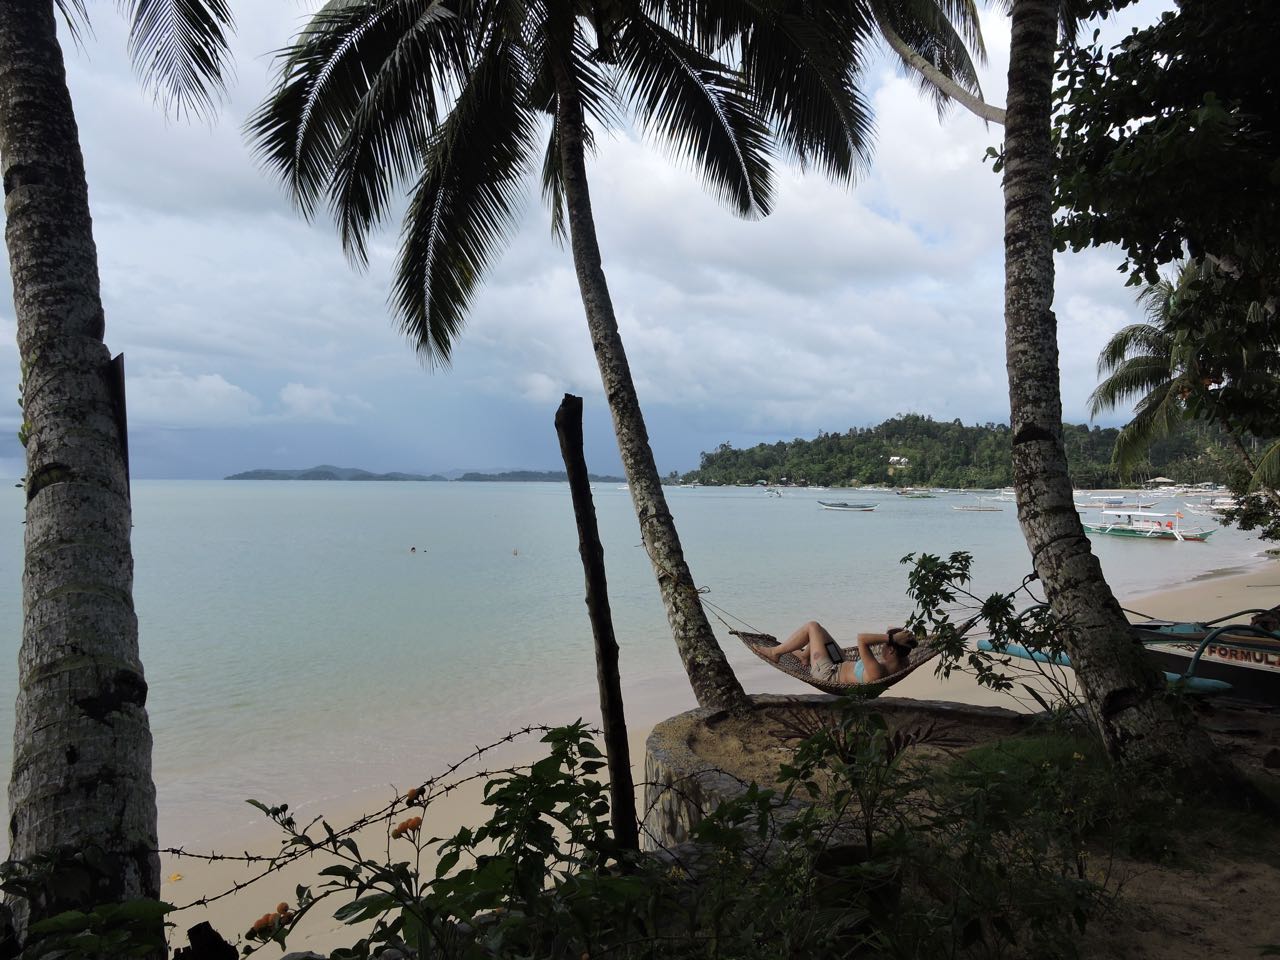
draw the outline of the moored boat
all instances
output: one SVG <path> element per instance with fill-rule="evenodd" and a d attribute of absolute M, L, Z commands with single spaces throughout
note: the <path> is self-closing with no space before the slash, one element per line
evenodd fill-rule
<path fill-rule="evenodd" d="M 818 503 L 821 508 L 831 510 L 857 512 L 869 512 L 875 510 L 879 503 L 851 503 L 842 501 L 836 502 L 825 501 L 819 500 Z"/>
<path fill-rule="evenodd" d="M 1084 528 L 1091 533 L 1142 539 L 1203 542 L 1217 529 L 1205 527 L 1189 528 L 1182 525 L 1182 513 L 1159 513 L 1138 509 L 1109 509 L 1103 511 L 1100 521 L 1083 521 Z"/>
<path fill-rule="evenodd" d="M 1147 655 L 1163 671 L 1183 677 L 1195 677 L 1229 684 L 1231 697 L 1280 706 L 1280 636 L 1250 625 L 1232 624 L 1216 627 L 1200 623 L 1183 623 L 1164 621 L 1147 621 L 1133 624 Z"/>

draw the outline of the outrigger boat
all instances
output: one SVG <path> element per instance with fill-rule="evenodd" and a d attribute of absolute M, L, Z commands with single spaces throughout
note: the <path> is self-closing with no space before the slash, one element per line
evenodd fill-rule
<path fill-rule="evenodd" d="M 952 509 L 957 511 L 968 512 L 999 512 L 1004 511 L 1002 507 L 992 505 L 986 501 L 991 498 L 978 497 L 976 503 L 970 504 L 955 505 Z"/>
<path fill-rule="evenodd" d="M 1182 622 L 1151 620 L 1132 624 L 1135 634 L 1143 646 L 1145 654 L 1164 675 L 1167 681 L 1191 693 L 1206 695 L 1219 695 L 1270 706 L 1280 706 L 1280 633 L 1257 625 L 1260 617 L 1254 616 L 1254 624 L 1224 622 L 1248 615 L 1277 616 L 1275 610 L 1251 609 L 1234 613 L 1208 622 Z M 985 640 L 978 643 L 979 648 L 1004 655 L 1067 667 L 1071 666 L 1070 658 L 1064 654 L 1053 657 L 1043 652 L 1011 644 L 999 650 Z"/>
<path fill-rule="evenodd" d="M 1103 510 L 1101 521 L 1082 521 L 1085 529 L 1091 533 L 1146 539 L 1204 542 L 1217 528 L 1189 528 L 1182 526 L 1183 513 L 1158 513 L 1140 509 L 1134 510 L 1110 510 Z"/>
<path fill-rule="evenodd" d="M 817 501 L 821 508 L 829 510 L 846 511 L 854 511 L 867 512 L 874 511 L 879 503 L 850 503 L 842 501 L 838 502 L 820 501 Z"/>

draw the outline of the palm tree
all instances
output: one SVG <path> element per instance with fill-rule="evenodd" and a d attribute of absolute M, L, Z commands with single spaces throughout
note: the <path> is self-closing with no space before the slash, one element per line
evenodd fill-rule
<path fill-rule="evenodd" d="M 1253 477 L 1252 484 L 1279 507 L 1280 497 L 1276 492 L 1280 444 L 1273 443 L 1257 461 L 1241 441 L 1245 432 L 1222 402 L 1223 394 L 1267 380 L 1272 392 L 1280 370 L 1280 355 L 1273 332 L 1260 339 L 1249 335 L 1250 328 L 1271 327 L 1269 322 L 1248 316 L 1263 309 L 1250 303 L 1238 317 L 1211 294 L 1220 269 L 1208 261 L 1189 260 L 1182 265 L 1175 280 L 1161 279 L 1143 289 L 1138 298 L 1148 322 L 1127 325 L 1107 342 L 1098 360 L 1098 372 L 1103 379 L 1090 397 L 1091 417 L 1137 400 L 1133 419 L 1119 432 L 1114 453 L 1114 464 L 1126 474 L 1144 458 L 1152 443 L 1175 432 L 1179 424 L 1196 416 L 1214 421 L 1222 428 Z"/>
<path fill-rule="evenodd" d="M 12 276 L 22 379 L 23 437 L 27 455 L 23 622 L 9 824 L 10 858 L 59 860 L 81 853 L 84 888 L 61 884 L 27 900 L 12 900 L 14 936 L 23 939 L 28 922 L 74 906 L 158 896 L 160 883 L 150 736 L 132 596 L 131 522 L 122 369 L 104 346 L 104 318 L 83 162 L 56 29 L 54 0 L 9 0 L 0 6 L 0 154 L 5 188 L 6 240 Z M 133 0 L 123 5 L 131 20 L 130 51 L 154 90 L 178 113 L 207 108 L 222 74 L 230 16 L 222 0 Z M 58 0 L 57 7 L 74 32 L 85 23 L 82 0 Z"/>
<path fill-rule="evenodd" d="M 369 230 L 382 219 L 399 185 L 412 179 L 392 300 L 406 333 L 428 364 L 446 363 L 480 276 L 515 223 L 519 184 L 541 152 L 541 180 L 557 234 L 569 240 L 588 326 L 634 504 L 680 656 L 700 705 L 742 711 L 747 701 L 706 619 L 661 487 L 602 266 L 586 172 L 595 128 L 608 128 L 628 107 L 642 127 L 698 166 L 710 190 L 743 217 L 767 214 L 772 191 L 769 157 L 775 147 L 846 180 L 866 158 L 870 122 L 853 82 L 873 22 L 859 1 L 827 4 L 810 16 L 803 7 L 739 0 L 596 3 L 500 0 L 346 0 L 327 4 L 283 53 L 279 85 L 248 124 L 264 162 L 282 176 L 304 216 L 327 198 L 348 255 L 363 264 Z M 973 66 L 957 55 L 954 30 L 925 54 L 942 69 L 969 84 Z"/>
<path fill-rule="evenodd" d="M 1155 763 L 1204 779 L 1222 772 L 1221 761 L 1205 733 L 1186 710 L 1164 695 L 1163 682 L 1146 660 L 1102 573 L 1074 506 L 1063 441 L 1056 322 L 1052 307 L 1054 284 L 1052 225 L 1053 158 L 1050 125 L 1054 56 L 1060 10 L 1059 0 L 1013 0 L 1004 166 L 1006 284 L 1005 289 L 1006 349 L 1010 392 L 1014 482 L 1017 493 L 1019 520 L 1048 599 L 1066 631 L 1065 641 L 1094 723 L 1111 755 L 1117 759 Z"/>

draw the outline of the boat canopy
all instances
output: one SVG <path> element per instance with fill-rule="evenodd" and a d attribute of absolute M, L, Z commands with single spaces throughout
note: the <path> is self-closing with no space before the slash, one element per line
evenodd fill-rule
<path fill-rule="evenodd" d="M 1102 511 L 1103 515 L 1123 516 L 1149 518 L 1171 518 L 1180 517 L 1180 514 L 1172 513 L 1161 513 L 1140 509 L 1107 509 Z"/>

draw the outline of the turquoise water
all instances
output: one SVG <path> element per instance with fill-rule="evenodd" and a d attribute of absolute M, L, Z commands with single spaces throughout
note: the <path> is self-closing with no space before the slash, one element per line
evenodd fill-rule
<path fill-rule="evenodd" d="M 562 722 L 592 711 L 596 696 L 593 656 L 571 502 L 564 484 L 380 483 L 142 481 L 134 484 L 135 595 L 149 696 L 164 841 L 193 837 L 245 818 L 244 797 L 296 802 L 426 776 L 469 750 L 527 722 Z M 904 619 L 905 568 L 897 562 L 908 551 L 972 551 L 981 594 L 1015 584 L 1030 566 L 1011 503 L 1000 514 L 953 511 L 972 496 L 911 500 L 880 493 L 874 514 L 819 510 L 816 499 L 847 499 L 850 493 L 789 490 L 777 498 L 756 489 L 700 488 L 667 493 L 696 582 L 711 589 L 708 599 L 759 628 L 776 634 L 814 617 L 842 635 Z M 692 705 L 626 490 L 600 483 L 595 493 L 628 702 Z M 1253 561 L 1261 546 L 1239 531 L 1222 531 L 1206 544 L 1163 544 L 1099 537 L 1094 545 L 1118 594 L 1129 595 Z M 8 775 L 20 623 L 22 491 L 8 485 L 0 519 L 14 533 L 0 544 L 0 659 L 0 764 Z M 779 689 L 779 679 L 715 625 L 748 690 Z"/>

